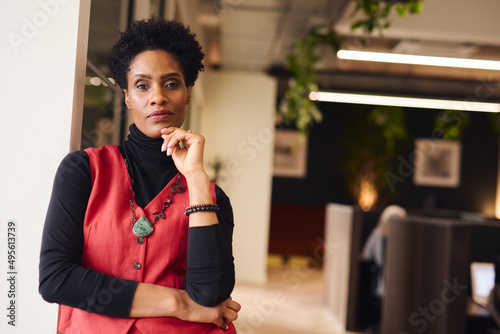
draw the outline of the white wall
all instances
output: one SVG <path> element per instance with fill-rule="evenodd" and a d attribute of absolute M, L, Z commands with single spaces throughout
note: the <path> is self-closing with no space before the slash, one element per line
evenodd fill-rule
<path fill-rule="evenodd" d="M 244 72 L 221 72 L 203 72 L 203 106 L 200 116 L 199 130 L 206 138 L 205 160 L 209 162 L 217 156 L 227 164 L 218 183 L 230 198 L 233 206 L 235 221 L 235 229 L 233 243 L 237 281 L 263 283 L 267 280 L 266 271 L 271 195 L 274 134 L 274 121 L 276 89 L 275 80 L 263 74 Z"/>
<path fill-rule="evenodd" d="M 0 333 L 56 333 L 57 306 L 44 302 L 38 293 L 38 261 L 42 229 L 55 171 L 60 161 L 70 149 L 70 143 L 77 148 L 80 134 L 77 130 L 71 134 L 71 127 L 81 128 L 81 117 L 89 20 L 90 0 L 25 0 L 21 1 L 3 1 L 0 20 L 0 59 L 2 78 L 0 82 L 0 100 L 2 104 L 0 112 L 0 312 Z M 15 268 L 11 271 L 7 266 L 7 225 L 12 219 L 15 223 Z M 8 324 L 9 304 L 15 300 L 15 327 Z M 15 298 L 9 298 L 10 285 L 6 279 L 15 275 Z M 17 274 L 7 274 L 12 271 Z"/>

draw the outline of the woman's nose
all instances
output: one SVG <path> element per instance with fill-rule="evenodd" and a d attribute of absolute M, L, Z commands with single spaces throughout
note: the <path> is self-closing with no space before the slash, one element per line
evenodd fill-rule
<path fill-rule="evenodd" d="M 152 95 L 150 100 L 150 104 L 153 105 L 162 105 L 166 103 L 167 102 L 167 98 L 166 93 L 163 89 L 163 87 L 155 86 L 152 91 Z"/>

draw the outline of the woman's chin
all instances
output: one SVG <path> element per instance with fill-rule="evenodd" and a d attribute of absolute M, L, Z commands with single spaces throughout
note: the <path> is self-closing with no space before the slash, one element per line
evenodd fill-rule
<path fill-rule="evenodd" d="M 172 127 L 180 127 L 183 125 L 173 124 L 172 122 L 164 121 L 162 122 L 155 122 L 146 126 L 143 124 L 139 125 L 136 123 L 137 128 L 144 134 L 149 137 L 154 138 L 160 138 L 161 136 L 161 130 L 165 128 Z"/>

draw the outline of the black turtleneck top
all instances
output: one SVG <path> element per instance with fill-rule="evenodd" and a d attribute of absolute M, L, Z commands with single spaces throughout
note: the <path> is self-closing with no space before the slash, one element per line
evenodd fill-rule
<path fill-rule="evenodd" d="M 69 153 L 62 161 L 56 174 L 43 232 L 39 269 L 39 290 L 43 298 L 47 301 L 78 308 L 91 312 L 116 317 L 128 317 L 138 282 L 108 276 L 91 270 L 80 265 L 83 247 L 83 224 L 88 201 L 91 191 L 91 173 L 88 154 L 84 151 Z M 229 197 L 216 185 L 217 204 L 221 209 L 217 214 L 219 224 L 203 227 L 190 227 L 188 235 L 188 247 L 187 270 L 185 285 L 186 290 L 193 300 L 204 306 L 213 306 L 225 301 L 233 290 L 235 278 L 232 251 L 233 215 Z M 164 139 L 147 137 L 132 124 L 127 141 L 119 146 L 120 152 L 130 163 L 134 180 L 134 188 L 136 203 L 143 208 L 161 191 L 178 172 L 171 157 L 160 151 Z M 103 245 L 103 257 L 107 246 Z M 113 298 L 108 298 L 111 292 Z M 109 242 L 113 242 L 111 235 Z"/>

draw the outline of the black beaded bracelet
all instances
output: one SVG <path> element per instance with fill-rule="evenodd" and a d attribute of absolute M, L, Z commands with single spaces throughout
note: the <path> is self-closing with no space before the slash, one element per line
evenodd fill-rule
<path fill-rule="evenodd" d="M 198 212 L 206 211 L 211 212 L 218 212 L 220 209 L 217 204 L 198 204 L 200 205 L 195 205 L 191 206 L 186 209 L 184 214 L 187 216 L 188 216 L 193 213 Z"/>

